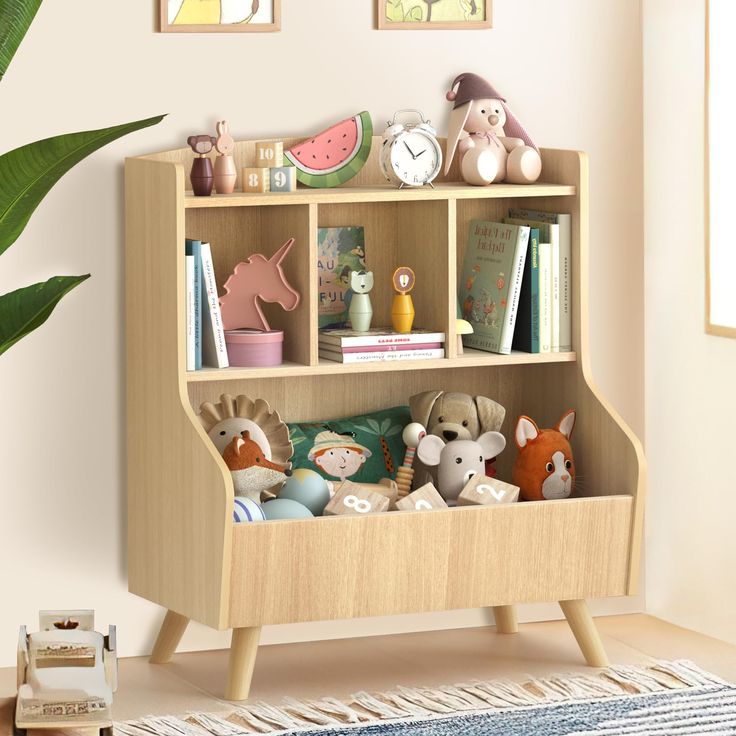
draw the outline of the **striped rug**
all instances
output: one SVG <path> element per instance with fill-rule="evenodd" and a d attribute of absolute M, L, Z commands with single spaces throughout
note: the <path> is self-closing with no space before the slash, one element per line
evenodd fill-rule
<path fill-rule="evenodd" d="M 180 717 L 149 717 L 114 725 L 118 736 L 243 736 L 247 734 L 307 734 L 311 736 L 678 736 L 703 735 L 736 736 L 736 687 L 686 661 L 669 662 L 655 661 L 644 667 L 614 666 L 593 675 L 571 675 L 514 682 L 506 681 L 474 682 L 433 689 L 400 687 L 387 693 L 358 693 L 346 700 L 327 698 L 315 701 L 286 700 L 278 706 L 261 703 L 246 703 L 228 713 L 215 714 L 193 713 Z"/>

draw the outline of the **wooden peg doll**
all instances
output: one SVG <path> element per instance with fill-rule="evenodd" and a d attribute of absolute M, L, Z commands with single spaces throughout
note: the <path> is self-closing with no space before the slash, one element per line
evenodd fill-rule
<path fill-rule="evenodd" d="M 415 282 L 415 275 L 412 269 L 403 265 L 395 270 L 392 281 L 394 288 L 397 292 L 394 298 L 392 308 L 392 324 L 395 331 L 404 334 L 411 332 L 415 314 L 412 297 L 409 292 L 414 288 Z"/>
<path fill-rule="evenodd" d="M 374 283 L 373 272 L 360 271 L 352 271 L 350 275 L 350 284 L 353 294 L 349 309 L 349 316 L 352 329 L 359 332 L 365 332 L 369 331 L 373 313 L 369 292 L 373 289 Z"/>
<path fill-rule="evenodd" d="M 225 121 L 221 121 L 216 124 L 217 136 L 215 146 L 218 153 L 214 167 L 214 182 L 217 193 L 228 194 L 234 192 L 237 176 L 233 153 L 235 145 L 235 141 L 229 133 L 229 124 Z"/>
<path fill-rule="evenodd" d="M 211 196 L 214 180 L 212 161 L 208 157 L 217 139 L 208 135 L 197 135 L 188 137 L 187 142 L 197 156 L 194 159 L 190 177 L 192 186 L 193 193 L 197 196 Z"/>

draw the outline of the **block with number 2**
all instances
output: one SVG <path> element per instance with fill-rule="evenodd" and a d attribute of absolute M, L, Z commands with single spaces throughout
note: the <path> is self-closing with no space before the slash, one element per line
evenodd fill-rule
<path fill-rule="evenodd" d="M 341 484 L 340 488 L 325 508 L 324 516 L 345 515 L 363 515 L 371 513 L 380 513 L 388 510 L 390 503 L 389 499 L 378 493 L 363 488 L 347 481 Z"/>
<path fill-rule="evenodd" d="M 484 475 L 475 475 L 468 483 L 458 497 L 457 506 L 478 505 L 490 505 L 510 503 L 518 501 L 520 489 L 513 485 L 506 483 L 495 478 L 491 478 Z"/>

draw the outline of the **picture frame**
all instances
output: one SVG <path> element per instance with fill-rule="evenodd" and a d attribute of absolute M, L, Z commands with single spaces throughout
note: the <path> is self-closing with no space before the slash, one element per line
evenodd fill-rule
<path fill-rule="evenodd" d="M 376 0 L 377 26 L 379 30 L 476 30 L 492 28 L 492 0 Z M 471 19 L 474 14 L 478 19 Z"/>
<path fill-rule="evenodd" d="M 281 31 L 281 0 L 159 0 L 159 32 L 172 33 L 243 33 L 276 32 Z"/>

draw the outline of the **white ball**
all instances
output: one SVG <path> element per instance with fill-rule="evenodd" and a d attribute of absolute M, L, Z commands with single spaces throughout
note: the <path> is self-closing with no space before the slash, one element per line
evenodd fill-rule
<path fill-rule="evenodd" d="M 414 422 L 409 424 L 404 428 L 402 436 L 405 445 L 408 447 L 416 448 L 423 437 L 426 436 L 426 430 L 424 426 L 416 422 Z"/>
<path fill-rule="evenodd" d="M 250 498 L 237 496 L 234 500 L 234 521 L 238 523 L 260 521 L 265 521 L 266 519 L 264 512 L 261 506 Z"/>

